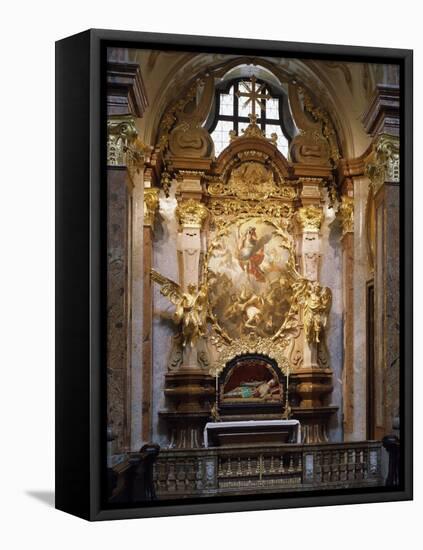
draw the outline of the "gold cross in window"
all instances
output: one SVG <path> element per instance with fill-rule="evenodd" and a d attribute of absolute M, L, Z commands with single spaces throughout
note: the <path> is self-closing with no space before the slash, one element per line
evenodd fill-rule
<path fill-rule="evenodd" d="M 251 86 L 246 82 L 241 82 L 241 83 L 246 91 L 244 92 L 237 91 L 236 94 L 238 98 L 244 97 L 248 98 L 244 104 L 245 107 L 250 103 L 252 103 L 252 111 L 249 116 L 251 121 L 251 123 L 255 124 L 257 119 L 256 110 L 256 102 L 261 110 L 261 100 L 268 100 L 272 97 L 268 94 L 263 92 L 265 84 L 261 84 L 256 87 L 257 81 L 255 76 L 251 76 Z"/>

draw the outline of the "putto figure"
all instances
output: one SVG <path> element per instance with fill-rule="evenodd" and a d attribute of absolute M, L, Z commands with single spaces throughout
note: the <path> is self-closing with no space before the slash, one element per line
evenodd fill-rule
<path fill-rule="evenodd" d="M 186 292 L 183 291 L 179 284 L 164 276 L 152 269 L 151 274 L 152 280 L 161 285 L 161 294 L 169 299 L 176 307 L 173 317 L 174 322 L 181 327 L 183 338 L 183 347 L 187 346 L 194 347 L 200 337 L 204 336 L 206 332 L 207 318 L 207 286 L 204 282 L 197 291 L 196 284 L 189 284 Z"/>

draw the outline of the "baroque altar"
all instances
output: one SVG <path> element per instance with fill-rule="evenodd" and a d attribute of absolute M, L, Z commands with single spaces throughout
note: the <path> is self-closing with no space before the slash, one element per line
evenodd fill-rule
<path fill-rule="evenodd" d="M 301 421 L 303 442 L 328 442 L 327 426 L 338 407 L 331 405 L 332 376 L 325 338 L 331 302 L 331 290 L 318 282 L 322 260 L 320 229 L 324 219 L 324 198 L 331 181 L 331 156 L 336 155 L 336 148 L 327 141 L 310 146 L 307 131 L 297 136 L 291 145 L 291 157 L 298 161 L 289 163 L 276 146 L 274 137 L 268 138 L 261 132 L 253 112 L 249 125 L 240 136 L 233 136 L 230 144 L 214 162 L 172 154 L 172 166 L 178 169 L 175 215 L 179 226 L 176 249 L 179 271 L 179 282 L 152 268 L 150 277 L 159 287 L 161 293 L 174 307 L 171 319 L 177 328 L 173 343 L 169 369 L 165 379 L 166 408 L 159 413 L 170 432 L 170 448 L 201 448 L 203 428 L 208 421 L 280 420 L 292 418 Z"/>

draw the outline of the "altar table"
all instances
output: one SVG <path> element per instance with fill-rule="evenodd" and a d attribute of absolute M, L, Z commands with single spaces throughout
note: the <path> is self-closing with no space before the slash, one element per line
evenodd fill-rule
<path fill-rule="evenodd" d="M 212 446 L 260 444 L 275 443 L 284 444 L 301 443 L 301 428 L 299 420 L 249 420 L 245 421 L 232 421 L 210 422 L 206 424 L 204 431 L 204 447 Z"/>

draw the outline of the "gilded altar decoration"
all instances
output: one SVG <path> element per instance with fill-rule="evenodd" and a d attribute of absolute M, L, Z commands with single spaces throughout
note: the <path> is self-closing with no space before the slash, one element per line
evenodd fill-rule
<path fill-rule="evenodd" d="M 342 196 L 338 211 L 340 218 L 342 227 L 342 231 L 343 235 L 350 233 L 354 231 L 354 198 L 349 196 L 345 195 Z"/>
<path fill-rule="evenodd" d="M 320 230 L 321 224 L 323 220 L 323 209 L 313 206 L 309 206 L 307 207 L 302 207 L 297 211 L 296 218 L 303 232 L 317 232 Z"/>
<path fill-rule="evenodd" d="M 173 317 L 173 321 L 181 327 L 183 338 L 183 346 L 193 348 L 197 343 L 199 338 L 204 336 L 206 332 L 207 316 L 207 284 L 202 284 L 198 290 L 195 284 L 189 284 L 185 293 L 178 284 L 152 269 L 151 274 L 152 280 L 161 285 L 161 294 L 169 299 L 176 307 Z"/>
<path fill-rule="evenodd" d="M 279 225 L 286 229 L 290 225 L 293 214 L 293 208 L 286 204 L 278 200 L 268 199 L 264 201 L 248 201 L 229 198 L 224 200 L 213 200 L 208 203 L 208 208 L 213 218 L 214 223 L 218 228 L 226 224 L 228 220 L 248 215 L 252 217 L 262 217 L 278 219 Z"/>
<path fill-rule="evenodd" d="M 117 116 L 111 116 L 107 122 L 107 164 L 110 166 L 114 166 L 125 165 L 127 161 L 126 157 L 126 153 L 129 147 L 137 138 L 137 131 L 135 125 L 135 121 L 133 115 L 121 115 Z"/>
<path fill-rule="evenodd" d="M 218 359 L 211 365 L 209 373 L 214 377 L 219 376 L 230 361 L 243 356 L 251 354 L 259 354 L 274 360 L 278 369 L 286 376 L 289 375 L 290 367 L 289 361 L 285 355 L 283 345 L 271 338 L 262 338 L 251 334 L 244 338 L 236 340 L 228 344 L 224 344 L 216 342 L 218 347 L 219 352 Z"/>
<path fill-rule="evenodd" d="M 154 218 L 157 210 L 159 206 L 159 188 L 144 188 L 144 226 L 152 226 L 154 222 Z"/>
<path fill-rule="evenodd" d="M 300 279 L 293 284 L 294 297 L 294 301 L 302 307 L 302 312 L 305 336 L 309 342 L 320 343 L 320 334 L 327 324 L 327 320 L 332 298 L 330 288 L 321 286 L 318 282 L 305 279 Z"/>
<path fill-rule="evenodd" d="M 243 162 L 239 167 L 232 170 L 231 175 L 226 185 L 220 184 L 215 182 L 209 185 L 208 190 L 211 195 L 232 195 L 244 200 L 263 200 L 269 197 L 284 197 L 292 200 L 296 194 L 294 187 L 277 185 L 274 179 L 273 171 L 260 162 L 252 161 L 248 162 Z"/>
<path fill-rule="evenodd" d="M 188 199 L 179 203 L 176 209 L 175 214 L 179 222 L 182 227 L 192 227 L 201 228 L 206 220 L 208 216 L 208 211 L 206 207 L 203 203 L 196 201 L 192 199 Z"/>

